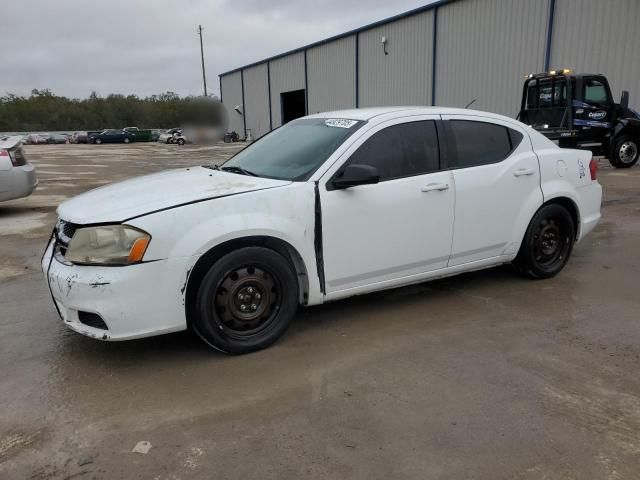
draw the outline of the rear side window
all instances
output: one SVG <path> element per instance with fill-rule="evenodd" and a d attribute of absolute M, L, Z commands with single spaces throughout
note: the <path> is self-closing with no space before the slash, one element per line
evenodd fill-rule
<path fill-rule="evenodd" d="M 353 164 L 367 165 L 375 167 L 378 171 L 382 181 L 418 175 L 433 172 L 439 170 L 439 154 L 438 139 L 434 121 L 417 121 L 391 126 L 376 133 L 364 143 L 350 158 L 346 165 Z"/>
<path fill-rule="evenodd" d="M 446 122 L 449 128 L 449 138 L 453 154 L 449 162 L 451 168 L 463 168 L 500 162 L 509 156 L 522 140 L 524 135 L 516 131 L 497 124 L 476 121 L 460 120 L 450 120 Z"/>

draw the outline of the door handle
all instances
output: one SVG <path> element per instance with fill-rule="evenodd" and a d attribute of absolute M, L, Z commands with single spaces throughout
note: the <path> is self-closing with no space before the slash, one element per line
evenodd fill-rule
<path fill-rule="evenodd" d="M 518 177 L 523 176 L 529 176 L 534 174 L 534 170 L 531 168 L 519 168 L 521 169 L 517 169 L 514 173 L 514 176 Z"/>
<path fill-rule="evenodd" d="M 430 183 L 421 189 L 422 192 L 441 191 L 446 190 L 449 188 L 449 184 L 445 183 Z"/>

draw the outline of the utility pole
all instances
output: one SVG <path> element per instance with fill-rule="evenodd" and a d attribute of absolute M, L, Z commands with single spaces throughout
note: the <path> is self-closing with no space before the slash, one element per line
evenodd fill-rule
<path fill-rule="evenodd" d="M 202 71 L 204 90 L 204 94 L 205 98 L 207 96 L 207 92 L 206 77 L 205 72 L 204 55 L 203 46 L 202 31 L 203 29 L 201 25 L 198 25 L 198 34 L 200 38 L 201 59 L 202 67 Z"/>

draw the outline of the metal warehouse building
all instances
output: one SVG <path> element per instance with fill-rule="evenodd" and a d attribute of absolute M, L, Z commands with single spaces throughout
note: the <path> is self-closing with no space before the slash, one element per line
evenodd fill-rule
<path fill-rule="evenodd" d="M 552 68 L 570 68 L 577 72 L 604 73 L 609 79 L 616 102 L 622 90 L 630 90 L 630 105 L 640 107 L 640 36 L 636 33 L 640 17 L 640 0 L 442 0 L 394 17 L 227 72 L 220 75 L 221 98 L 229 113 L 229 128 L 244 137 L 249 130 L 255 139 L 290 120 L 306 114 L 345 108 L 392 105 L 433 105 L 462 107 L 476 98 L 473 108 L 515 116 L 519 110 L 523 76 L 528 73 L 546 71 Z"/>

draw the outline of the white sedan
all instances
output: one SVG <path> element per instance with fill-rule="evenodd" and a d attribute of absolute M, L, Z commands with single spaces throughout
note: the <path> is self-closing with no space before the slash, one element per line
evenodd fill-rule
<path fill-rule="evenodd" d="M 21 136 L 14 136 L 0 139 L 0 201 L 10 200 L 29 196 L 37 186 L 38 182 L 34 166 L 28 162 L 24 153 L 23 149 Z"/>
<path fill-rule="evenodd" d="M 549 278 L 559 273 L 568 261 L 574 245 L 593 229 L 599 220 L 602 190 L 596 179 L 596 165 L 589 152 L 561 149 L 532 129 L 512 119 L 488 113 L 460 109 L 399 107 L 340 111 L 309 116 L 286 124 L 247 147 L 220 167 L 210 166 L 184 168 L 133 179 L 87 192 L 60 205 L 59 220 L 41 262 L 56 306 L 66 325 L 83 334 L 105 340 L 125 340 L 191 328 L 211 346 L 228 353 L 244 353 L 269 346 L 285 332 L 298 308 L 508 263 L 530 278 Z"/>

